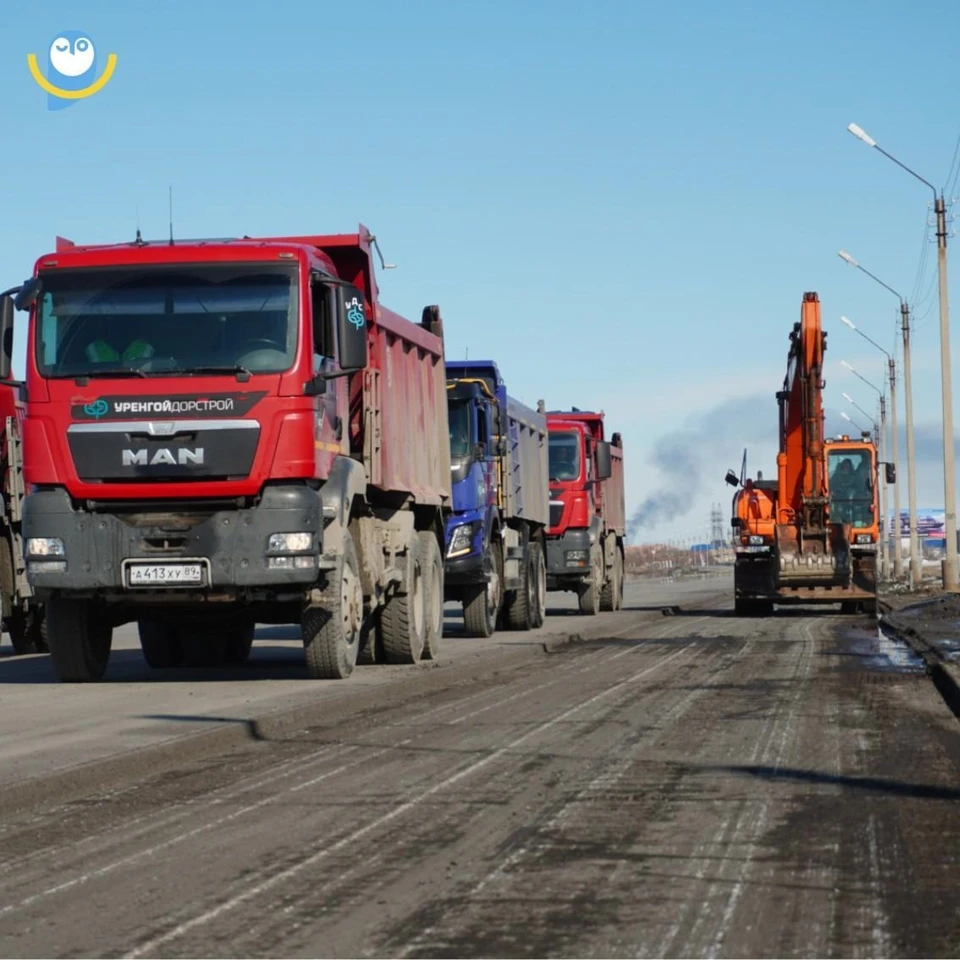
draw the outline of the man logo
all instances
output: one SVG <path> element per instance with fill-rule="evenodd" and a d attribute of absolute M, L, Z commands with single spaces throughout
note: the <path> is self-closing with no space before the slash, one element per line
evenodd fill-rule
<path fill-rule="evenodd" d="M 149 458 L 147 449 L 134 450 L 126 449 L 122 451 L 122 466 L 132 466 L 181 465 L 204 465 L 204 448 L 189 449 L 184 447 L 173 451 L 166 448 L 157 449 Z"/>

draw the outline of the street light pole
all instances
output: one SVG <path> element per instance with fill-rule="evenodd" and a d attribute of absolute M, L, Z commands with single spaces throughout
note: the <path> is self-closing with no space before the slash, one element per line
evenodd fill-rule
<path fill-rule="evenodd" d="M 893 526 L 894 578 L 899 579 L 902 575 L 902 540 L 900 528 L 900 516 L 899 485 L 895 479 L 894 485 L 894 508 L 895 518 Z M 894 360 L 888 353 L 891 390 L 892 429 L 894 471 L 897 472 L 898 445 L 897 441 Z M 854 369 L 848 362 L 841 360 L 841 364 L 875 391 L 880 396 L 881 424 L 885 422 L 885 400 L 883 392 Z M 885 528 L 887 516 L 886 484 L 884 479 L 881 489 L 883 495 L 881 508 L 883 512 Z M 841 317 L 843 321 L 857 332 L 861 332 L 845 317 Z M 888 540 L 885 529 L 883 534 L 884 544 Z M 855 404 L 845 392 L 844 398 Z M 881 460 L 886 461 L 886 456 L 881 453 Z M 875 344 L 882 352 L 886 353 L 880 345 Z M 861 333 L 867 340 L 871 339 Z"/>
<path fill-rule="evenodd" d="M 894 468 L 895 474 L 899 470 L 898 457 L 898 441 L 896 411 L 896 382 L 895 361 L 891 354 L 861 330 L 847 316 L 841 316 L 841 321 L 847 326 L 866 340 L 887 357 L 890 394 L 892 429 L 892 438 L 888 431 L 885 396 L 881 394 L 880 399 L 881 421 L 881 461 L 886 463 L 889 456 Z M 900 533 L 900 511 L 899 486 L 895 480 L 894 487 L 894 509 L 896 517 L 896 534 L 894 541 L 893 575 L 898 580 L 902 575 L 902 547 Z M 888 527 L 889 518 L 887 485 L 884 479 L 881 483 L 883 521 L 883 542 L 885 561 L 885 572 L 889 577 L 890 539 Z"/>
<path fill-rule="evenodd" d="M 937 227 L 941 364 L 942 396 L 942 424 L 944 471 L 944 495 L 946 538 L 946 555 L 943 567 L 943 585 L 946 592 L 958 591 L 955 459 L 953 424 L 952 391 L 947 280 L 947 238 L 945 201 L 942 191 L 938 194 L 934 186 L 880 147 L 861 127 L 851 123 L 847 129 L 856 137 L 880 152 L 929 188 L 933 192 Z M 911 516 L 911 532 L 914 526 L 914 518 Z"/>
<path fill-rule="evenodd" d="M 861 271 L 895 296 L 900 301 L 902 334 L 904 349 L 904 366 L 908 491 L 910 560 L 910 583 L 912 587 L 917 572 L 922 580 L 922 568 L 919 556 L 918 531 L 916 506 L 914 441 L 912 407 L 911 357 L 909 336 L 910 326 L 909 308 L 904 299 L 897 291 L 866 269 L 846 251 L 841 250 L 837 253 L 845 262 Z M 896 520 L 896 534 L 898 544 L 900 539 L 900 515 L 898 510 Z M 899 499 L 895 489 L 895 500 Z"/>

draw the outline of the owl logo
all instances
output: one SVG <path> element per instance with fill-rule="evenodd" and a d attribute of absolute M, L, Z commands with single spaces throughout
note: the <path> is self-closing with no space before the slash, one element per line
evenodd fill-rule
<path fill-rule="evenodd" d="M 27 60 L 33 78 L 48 95 L 48 110 L 61 110 L 71 105 L 77 100 L 91 96 L 104 87 L 114 73 L 117 56 L 111 53 L 108 57 L 106 67 L 97 79 L 97 58 L 95 45 L 87 32 L 76 30 L 61 31 L 49 46 L 46 77 L 41 73 L 35 54 L 28 54 Z"/>

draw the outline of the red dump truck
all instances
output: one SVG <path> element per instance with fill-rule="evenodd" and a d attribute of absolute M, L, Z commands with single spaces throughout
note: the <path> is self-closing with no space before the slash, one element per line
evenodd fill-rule
<path fill-rule="evenodd" d="M 604 413 L 584 412 L 575 407 L 570 411 L 552 411 L 547 414 L 549 441 L 550 525 L 547 532 L 547 586 L 550 591 L 577 592 L 580 612 L 589 615 L 621 609 L 624 578 L 624 539 L 626 530 L 623 455 L 620 433 L 614 433 L 608 442 L 604 436 Z"/>
<path fill-rule="evenodd" d="M 17 307 L 31 311 L 28 344 L 24 528 L 28 578 L 46 606 L 48 643 L 56 672 L 62 681 L 97 681 L 105 674 L 115 626 L 136 620 L 144 657 L 154 668 L 244 661 L 249 656 L 255 622 L 301 625 L 308 673 L 315 678 L 346 678 L 360 658 L 410 664 L 438 655 L 443 613 L 443 516 L 452 498 L 442 322 L 437 307 L 426 307 L 418 325 L 380 305 L 369 231 L 361 225 L 356 234 L 150 242 L 84 247 L 58 238 L 56 252 L 38 258 L 34 275 L 18 293 Z"/>
<path fill-rule="evenodd" d="M 20 288 L 13 288 L 0 294 L 0 603 L 2 607 L 2 628 L 9 635 L 15 654 L 46 653 L 47 646 L 44 634 L 43 608 L 36 598 L 26 576 L 22 534 L 22 507 L 25 494 L 23 463 L 22 431 L 24 412 L 24 384 L 12 379 L 12 351 L 14 316 L 14 296 Z"/>

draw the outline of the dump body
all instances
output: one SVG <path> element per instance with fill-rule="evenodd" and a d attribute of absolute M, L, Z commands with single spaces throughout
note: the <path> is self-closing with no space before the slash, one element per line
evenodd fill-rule
<path fill-rule="evenodd" d="M 844 441 L 845 445 L 824 439 L 823 386 L 822 371 L 827 338 L 821 327 L 820 304 L 816 293 L 806 293 L 802 302 L 801 319 L 791 330 L 787 372 L 782 389 L 778 392 L 780 444 L 776 481 L 746 481 L 733 500 L 733 520 L 736 542 L 735 593 L 738 609 L 744 612 L 769 611 L 774 603 L 841 603 L 850 611 L 862 604 L 875 611 L 878 496 L 876 452 L 872 443 Z M 856 459 L 862 483 L 854 492 L 854 499 L 839 496 L 834 463 L 845 456 Z M 728 482 L 738 483 L 731 471 Z"/>
<path fill-rule="evenodd" d="M 547 423 L 545 415 L 510 396 L 494 361 L 448 362 L 446 366 L 454 510 L 446 517 L 446 599 L 463 602 L 468 633 L 488 636 L 501 606 L 513 609 L 518 591 L 526 590 L 528 573 L 536 566 L 538 582 L 546 579 L 539 566 L 543 563 L 543 533 L 549 520 Z M 541 605 L 543 598 L 536 595 L 532 602 Z"/>
<path fill-rule="evenodd" d="M 356 562 L 365 616 L 406 587 L 419 533 L 433 533 L 441 550 L 442 510 L 450 505 L 451 489 L 442 327 L 437 308 L 426 308 L 418 325 L 380 305 L 368 231 L 362 225 L 357 233 L 83 247 L 58 239 L 57 251 L 36 261 L 40 290 L 32 309 L 28 341 L 27 482 L 38 489 L 26 500 L 26 524 L 37 548 L 66 554 L 52 564 L 38 554 L 28 566 L 30 580 L 40 594 L 92 604 L 111 624 L 176 610 L 183 622 L 217 608 L 237 620 L 297 621 L 330 574 Z"/>
<path fill-rule="evenodd" d="M 617 609 L 622 596 L 623 578 L 623 540 L 626 529 L 623 454 L 619 433 L 606 442 L 604 435 L 604 414 L 571 410 L 548 413 L 550 437 L 550 526 L 547 532 L 547 568 L 549 589 L 578 592 L 583 613 L 591 609 Z M 593 600 L 594 594 L 603 595 L 605 590 L 615 593 L 617 601 Z"/>

